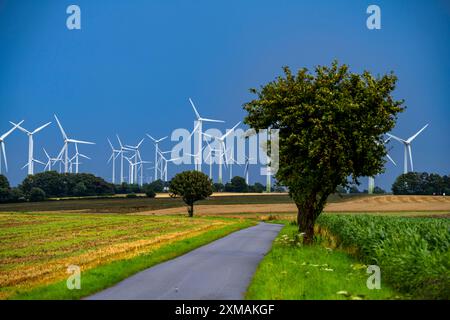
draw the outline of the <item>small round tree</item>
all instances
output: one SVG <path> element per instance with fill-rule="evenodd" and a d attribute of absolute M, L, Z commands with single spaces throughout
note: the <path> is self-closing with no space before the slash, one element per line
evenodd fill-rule
<path fill-rule="evenodd" d="M 212 194 L 212 182 L 207 175 L 201 172 L 195 171 L 185 171 L 178 174 L 171 180 L 169 187 L 169 192 L 171 197 L 181 197 L 188 207 L 188 213 L 189 217 L 193 217 L 194 211 L 194 203 L 197 201 L 202 200 L 206 198 Z"/>

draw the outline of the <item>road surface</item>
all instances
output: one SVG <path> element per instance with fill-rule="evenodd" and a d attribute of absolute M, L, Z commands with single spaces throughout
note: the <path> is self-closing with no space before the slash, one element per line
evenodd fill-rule
<path fill-rule="evenodd" d="M 283 225 L 261 223 L 255 226 L 238 231 L 172 260 L 162 263 L 138 273 L 105 290 L 91 296 L 86 299 L 118 299 L 122 300 L 131 299 L 167 299 L 171 300 L 182 299 L 243 299 L 245 292 L 260 261 L 270 249 L 273 241 Z"/>

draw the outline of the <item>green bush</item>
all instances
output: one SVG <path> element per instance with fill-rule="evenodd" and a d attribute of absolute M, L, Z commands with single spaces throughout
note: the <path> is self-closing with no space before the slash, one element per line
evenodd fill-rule
<path fill-rule="evenodd" d="M 127 198 L 137 198 L 138 197 L 136 193 L 129 193 L 131 194 L 127 194 L 126 197 Z"/>
<path fill-rule="evenodd" d="M 8 188 L 0 187 L 0 203 L 6 203 L 11 201 L 11 190 Z"/>
<path fill-rule="evenodd" d="M 152 188 L 148 187 L 147 189 L 146 187 L 145 193 L 147 197 L 151 198 L 155 198 L 156 194 L 156 193 Z"/>
<path fill-rule="evenodd" d="M 33 187 L 30 192 L 29 195 L 29 201 L 34 202 L 44 201 L 46 199 L 46 195 L 44 191 L 44 190 L 41 189 L 36 187 Z"/>
<path fill-rule="evenodd" d="M 359 216 L 321 215 L 317 222 L 320 229 L 325 229 L 337 238 L 337 245 L 344 247 L 357 247 L 359 258 L 369 264 L 376 264 L 381 268 L 382 278 L 389 282 L 395 289 L 410 295 L 414 298 L 437 299 L 450 299 L 450 221 L 446 219 L 420 218 L 378 217 L 365 215 Z"/>

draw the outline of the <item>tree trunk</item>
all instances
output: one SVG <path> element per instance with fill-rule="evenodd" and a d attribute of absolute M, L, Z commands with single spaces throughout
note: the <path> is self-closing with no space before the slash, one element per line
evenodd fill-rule
<path fill-rule="evenodd" d="M 194 211 L 194 206 L 195 205 L 192 204 L 188 205 L 188 215 L 189 217 L 193 217 Z"/>
<path fill-rule="evenodd" d="M 298 206 L 298 214 L 297 219 L 299 231 L 300 233 L 304 233 L 303 242 L 303 243 L 308 245 L 313 243 L 314 237 L 314 224 L 317 216 L 313 210 L 308 208 L 300 208 L 300 206 Z"/>

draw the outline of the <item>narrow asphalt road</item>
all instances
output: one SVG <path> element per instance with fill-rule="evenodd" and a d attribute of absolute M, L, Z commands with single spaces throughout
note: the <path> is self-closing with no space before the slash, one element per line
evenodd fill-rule
<path fill-rule="evenodd" d="M 138 273 L 105 290 L 91 296 L 86 299 L 172 299 L 242 299 L 254 273 L 260 261 L 270 249 L 273 241 L 282 227 L 281 225 L 262 223 L 255 226 L 238 231 L 172 260 L 162 263 Z"/>

